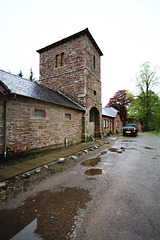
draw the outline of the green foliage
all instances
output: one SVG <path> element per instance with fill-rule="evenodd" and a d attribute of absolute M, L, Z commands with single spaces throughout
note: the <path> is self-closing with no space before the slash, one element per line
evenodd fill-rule
<path fill-rule="evenodd" d="M 158 135 L 156 136 L 160 137 L 160 132 L 153 131 L 149 131 L 151 132 L 148 132 L 148 134 L 154 135 Z"/>
<path fill-rule="evenodd" d="M 148 62 L 145 62 L 141 67 L 141 69 L 137 78 L 137 86 L 139 90 L 139 95 L 135 97 L 133 101 L 131 103 L 128 109 L 128 116 L 133 119 L 140 122 L 142 126 L 143 131 L 147 131 L 155 129 L 160 129 L 160 119 L 159 121 L 160 113 L 160 100 L 157 94 L 152 90 L 158 83 L 158 77 L 156 76 L 156 72 L 152 70 Z"/>
<path fill-rule="evenodd" d="M 30 70 L 30 74 L 29 79 L 30 81 L 35 82 L 36 81 L 33 73 L 32 68 Z"/>
<path fill-rule="evenodd" d="M 60 172 L 63 168 L 61 167 L 57 167 L 53 169 L 53 172 L 56 173 Z"/>
<path fill-rule="evenodd" d="M 18 74 L 18 76 L 22 78 L 23 76 L 23 74 L 21 70 L 20 71 Z"/>
<path fill-rule="evenodd" d="M 155 112 L 154 116 L 152 120 L 152 125 L 153 123 L 152 129 L 155 129 L 155 131 L 160 132 L 160 99 L 159 99 L 156 104 L 155 108 Z"/>

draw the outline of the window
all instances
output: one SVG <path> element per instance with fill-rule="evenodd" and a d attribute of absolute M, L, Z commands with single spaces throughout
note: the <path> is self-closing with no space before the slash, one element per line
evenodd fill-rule
<path fill-rule="evenodd" d="M 108 129 L 109 125 L 109 120 L 107 118 L 107 122 L 106 126 Z"/>
<path fill-rule="evenodd" d="M 96 97 L 96 91 L 94 89 L 94 94 Z"/>
<path fill-rule="evenodd" d="M 109 124 L 109 123 L 108 119 L 104 119 L 104 128 L 108 128 Z"/>
<path fill-rule="evenodd" d="M 64 52 L 63 52 L 59 55 L 59 54 L 56 55 L 55 62 L 56 60 L 55 67 L 57 68 L 64 65 Z"/>
<path fill-rule="evenodd" d="M 70 120 L 71 120 L 71 114 L 66 114 L 65 112 L 65 119 Z"/>
<path fill-rule="evenodd" d="M 117 119 L 116 123 L 116 127 L 119 128 L 119 121 Z"/>
<path fill-rule="evenodd" d="M 37 117 L 45 118 L 45 110 L 35 109 L 34 110 L 34 116 Z"/>
<path fill-rule="evenodd" d="M 59 55 L 57 53 L 56 58 L 56 69 L 58 67 L 59 63 Z"/>
<path fill-rule="evenodd" d="M 95 55 L 93 55 L 93 67 L 95 70 Z"/>
<path fill-rule="evenodd" d="M 65 65 L 64 64 L 64 53 L 61 53 L 61 66 Z"/>

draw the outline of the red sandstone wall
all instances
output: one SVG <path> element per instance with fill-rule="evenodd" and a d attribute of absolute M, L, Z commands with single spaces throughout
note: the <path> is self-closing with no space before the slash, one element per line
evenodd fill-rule
<path fill-rule="evenodd" d="M 40 54 L 40 83 L 54 90 L 59 90 L 65 93 L 70 97 L 76 100 L 80 103 L 88 108 L 94 105 L 95 100 L 93 93 L 95 89 L 97 95 L 96 100 L 97 105 L 101 105 L 101 93 L 100 70 L 100 56 L 99 54 L 90 41 L 87 36 L 81 36 L 80 38 L 74 39 L 59 46 L 55 47 Z M 57 54 L 61 55 L 62 51 L 64 54 L 64 65 L 56 67 L 56 56 Z M 95 56 L 95 69 L 93 66 L 93 56 Z"/>
<path fill-rule="evenodd" d="M 89 127 L 89 112 L 92 107 L 96 107 L 99 112 L 99 125 L 96 129 L 97 132 L 96 135 L 102 131 L 101 124 L 101 92 L 100 69 L 100 56 L 96 49 L 86 35 L 80 37 L 45 51 L 40 54 L 40 83 L 45 86 L 54 90 L 59 90 L 66 94 L 73 99 L 78 102 L 82 105 L 86 107 L 85 121 L 85 125 L 84 132 L 85 136 L 90 136 Z M 57 54 L 61 57 L 61 53 L 64 53 L 64 58 L 63 67 L 60 63 L 57 68 L 56 64 L 57 60 L 56 59 Z M 95 67 L 94 64 L 94 56 L 95 58 Z"/>
<path fill-rule="evenodd" d="M 122 122 L 119 114 L 117 114 L 116 118 L 114 120 L 114 133 L 116 133 L 116 129 L 118 129 L 118 132 L 121 133 L 123 125 L 123 123 Z M 119 126 L 117 126 L 116 121 L 120 122 L 119 123 Z"/>
<path fill-rule="evenodd" d="M 7 145 L 13 152 L 22 151 L 33 149 L 49 146 L 57 144 L 64 144 L 64 139 L 67 138 L 69 142 L 81 140 L 82 136 L 82 113 L 79 111 L 61 107 L 52 104 L 42 103 L 44 102 L 29 99 L 20 97 L 13 100 L 9 100 L 7 103 L 8 107 L 7 108 L 8 115 L 7 120 Z M 34 108 L 45 110 L 45 118 L 34 117 Z M 71 114 L 71 120 L 65 119 L 65 113 Z M 3 119 L 0 118 L 0 126 Z M 3 144 L 1 138 L 0 144 Z"/>
<path fill-rule="evenodd" d="M 103 129 L 105 133 L 110 133 L 111 127 L 111 118 L 103 116 L 102 119 L 102 129 Z M 122 122 L 119 114 L 118 113 L 115 119 L 113 119 L 113 125 L 114 123 L 113 129 L 114 127 L 113 131 L 114 129 L 114 133 L 116 133 L 116 129 L 118 129 L 119 134 L 120 133 L 122 129 L 123 125 L 123 123 Z M 106 119 L 106 122 L 108 119 L 108 127 L 104 127 L 104 119 Z M 119 121 L 119 127 L 117 127 L 116 121 Z"/>
<path fill-rule="evenodd" d="M 4 153 L 3 152 L 4 142 L 4 102 L 0 100 L 0 154 Z"/>

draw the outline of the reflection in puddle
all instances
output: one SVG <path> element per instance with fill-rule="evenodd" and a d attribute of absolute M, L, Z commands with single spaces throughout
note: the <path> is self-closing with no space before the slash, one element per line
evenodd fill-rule
<path fill-rule="evenodd" d="M 43 239 L 41 238 L 33 232 L 37 229 L 37 219 L 36 219 L 34 220 L 29 224 L 21 231 L 12 238 L 10 239 L 13 240 L 19 240 L 21 239 L 30 240 L 30 239 L 34 240 Z"/>
<path fill-rule="evenodd" d="M 105 155 L 107 152 L 108 151 L 105 151 L 101 152 L 101 155 Z"/>
<path fill-rule="evenodd" d="M 104 162 L 103 164 L 107 166 L 112 166 L 114 164 L 110 162 Z"/>
<path fill-rule="evenodd" d="M 74 229 L 74 219 L 78 214 L 79 208 L 86 209 L 86 205 L 91 199 L 90 195 L 89 190 L 82 189 L 78 188 L 66 188 L 62 190 L 55 192 L 51 192 L 47 190 L 39 192 L 38 194 L 33 197 L 27 198 L 22 206 L 12 209 L 4 209 L 0 211 L 0 227 L 1 239 L 13 239 L 15 240 L 20 239 L 38 239 L 38 236 L 40 236 L 39 240 L 40 239 L 46 240 L 51 239 L 68 239 L 70 235 Z M 28 238 L 30 235 L 28 235 L 32 233 L 32 237 Z"/>
<path fill-rule="evenodd" d="M 94 166 L 98 164 L 101 160 L 101 158 L 99 157 L 91 159 L 85 161 L 81 163 L 81 165 L 86 166 Z"/>
<path fill-rule="evenodd" d="M 144 147 L 144 148 L 149 150 L 153 150 L 153 148 L 148 147 Z"/>
<path fill-rule="evenodd" d="M 124 151 L 125 151 L 125 148 L 123 147 L 120 148 Z"/>
<path fill-rule="evenodd" d="M 90 170 L 86 170 L 85 173 L 85 174 L 89 176 L 93 176 L 102 174 L 102 169 L 88 169 Z"/>
<path fill-rule="evenodd" d="M 108 150 L 111 152 L 122 153 L 122 148 L 121 150 L 116 148 L 109 148 Z"/>
<path fill-rule="evenodd" d="M 134 143 L 138 141 L 130 140 L 122 140 L 119 142 L 126 142 L 124 143 L 129 142 L 133 142 Z"/>

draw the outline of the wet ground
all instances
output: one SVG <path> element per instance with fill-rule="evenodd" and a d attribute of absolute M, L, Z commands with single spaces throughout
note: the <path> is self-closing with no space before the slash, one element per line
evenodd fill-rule
<path fill-rule="evenodd" d="M 49 175 L 47 179 L 30 186 L 23 192 L 3 203 L 0 212 L 0 235 L 2 239 L 55 239 L 73 239 L 78 240 L 82 239 L 103 240 L 144 240 L 156 240 L 160 239 L 160 205 L 159 201 L 160 197 L 160 138 L 156 136 L 149 137 L 145 134 L 141 134 L 137 137 L 123 137 L 118 140 L 111 146 L 93 151 L 91 155 L 85 155 L 81 156 L 81 160 L 77 162 L 75 166 L 71 166 L 64 171 L 53 175 Z"/>

